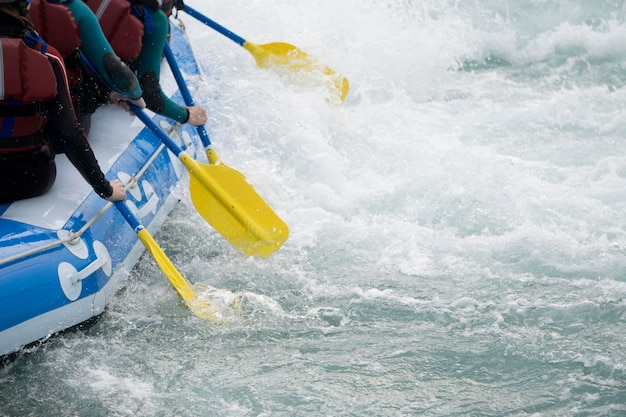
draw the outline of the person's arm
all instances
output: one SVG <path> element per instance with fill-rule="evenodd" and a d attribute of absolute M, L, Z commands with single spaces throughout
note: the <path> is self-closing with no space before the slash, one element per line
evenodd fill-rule
<path fill-rule="evenodd" d="M 108 181 L 99 166 L 92 149 L 87 140 L 85 133 L 76 117 L 72 105 L 65 70 L 61 59 L 57 56 L 48 53 L 49 60 L 54 71 L 57 83 L 57 96 L 47 104 L 48 118 L 46 128 L 47 137 L 51 140 L 53 147 L 57 153 L 63 152 L 84 178 L 102 198 L 116 200 L 124 199 L 124 196 L 120 195 L 120 184 Z"/>
<path fill-rule="evenodd" d="M 141 52 L 134 64 L 141 87 L 144 93 L 143 97 L 148 108 L 157 113 L 181 123 L 189 123 L 196 126 L 206 123 L 206 112 L 202 106 L 187 107 L 179 105 L 170 99 L 162 90 L 160 83 L 160 71 L 163 51 L 167 37 L 169 22 L 167 16 L 159 9 L 155 10 L 145 6 L 144 12 L 149 13 L 152 24 L 152 32 L 144 32 Z"/>
<path fill-rule="evenodd" d="M 109 90 L 114 91 L 134 99 L 139 99 L 142 95 L 142 90 L 134 73 L 115 53 L 105 36 L 96 17 L 89 7 L 82 1 L 71 1 L 64 4 L 69 8 L 78 24 L 81 38 L 81 46 L 80 50 L 83 56 L 83 62 L 95 72 Z"/>

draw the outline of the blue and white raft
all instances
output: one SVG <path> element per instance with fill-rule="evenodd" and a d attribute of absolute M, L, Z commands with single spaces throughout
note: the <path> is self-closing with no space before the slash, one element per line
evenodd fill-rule
<path fill-rule="evenodd" d="M 15 352 L 26 346 L 87 321 L 103 313 L 114 294 L 122 287 L 144 250 L 135 233 L 114 206 L 97 196 L 63 154 L 56 158 L 58 174 L 53 189 L 43 196 L 0 206 L 0 356 Z M 149 231 L 157 231 L 178 201 L 176 186 L 186 172 L 179 160 L 136 118 L 129 115 L 116 105 L 100 108 L 94 115 L 89 139 L 98 160 L 108 179 L 119 178 L 127 187 L 127 204 L 133 213 Z M 172 22 L 170 46 L 192 92 L 197 90 L 200 72 L 183 30 Z M 174 124 L 168 119 L 154 114 L 153 118 L 187 154 L 198 160 L 206 160 L 206 155 L 194 128 L 187 125 Z M 167 94 L 182 105 L 183 101 L 164 60 L 162 83 Z"/>

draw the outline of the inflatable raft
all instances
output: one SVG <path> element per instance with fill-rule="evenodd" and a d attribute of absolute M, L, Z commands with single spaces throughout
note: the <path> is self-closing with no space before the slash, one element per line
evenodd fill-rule
<path fill-rule="evenodd" d="M 114 295 L 121 287 L 144 251 L 144 247 L 116 207 L 97 196 L 63 154 L 56 158 L 58 173 L 53 189 L 43 196 L 0 206 L 0 356 L 15 352 L 26 346 L 101 315 Z M 105 106 L 94 114 L 89 139 L 98 160 L 108 179 L 118 178 L 127 185 L 127 204 L 131 211 L 149 231 L 156 232 L 177 202 L 176 185 L 187 173 L 180 162 L 142 122 L 116 106 Z M 182 28 L 172 20 L 170 46 L 192 92 L 197 90 L 200 72 Z M 204 150 L 193 126 L 175 124 L 159 115 L 152 115 L 153 119 L 187 154 L 200 161 L 206 160 Z M 164 89 L 176 102 L 184 103 L 165 61 L 161 76 Z"/>

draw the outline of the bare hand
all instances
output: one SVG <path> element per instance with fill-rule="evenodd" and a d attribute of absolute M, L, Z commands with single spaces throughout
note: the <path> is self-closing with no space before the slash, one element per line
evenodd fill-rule
<path fill-rule="evenodd" d="M 206 110 L 201 106 L 188 106 L 187 108 L 189 111 L 189 118 L 187 123 L 193 126 L 201 126 L 207 123 L 207 117 Z"/>
<path fill-rule="evenodd" d="M 107 198 L 107 200 L 112 202 L 119 201 L 125 201 L 126 199 L 126 194 L 125 189 L 123 185 L 120 181 L 116 179 L 109 182 L 113 189 L 113 191 L 112 195 Z"/>

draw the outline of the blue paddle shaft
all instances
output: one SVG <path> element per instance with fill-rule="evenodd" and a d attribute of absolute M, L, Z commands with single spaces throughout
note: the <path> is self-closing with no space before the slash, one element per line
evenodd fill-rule
<path fill-rule="evenodd" d="M 117 201 L 114 203 L 120 212 L 126 220 L 136 233 L 145 228 L 139 221 L 132 213 L 124 201 Z"/>
<path fill-rule="evenodd" d="M 176 80 L 177 84 L 187 106 L 195 106 L 194 101 L 185 81 L 182 73 L 177 63 L 170 46 L 166 42 L 164 49 L 165 57 Z M 211 142 L 204 126 L 197 126 L 197 130 L 204 146 L 208 150 L 211 146 Z"/>
<path fill-rule="evenodd" d="M 222 34 L 238 44 L 243 46 L 246 40 L 237 35 L 231 31 L 225 28 L 216 22 L 203 15 L 186 4 L 185 4 L 182 10 L 198 20 Z"/>
<path fill-rule="evenodd" d="M 169 47 L 169 43 L 165 43 L 164 50 L 164 54 L 178 85 L 185 102 L 188 106 L 193 106 L 194 104 L 193 98 L 186 84 L 182 73 L 176 61 L 170 46 Z"/>
<path fill-rule="evenodd" d="M 183 152 L 159 126 L 140 108 L 129 101 L 128 103 L 132 111 L 146 126 L 153 133 L 168 147 L 168 149 L 174 153 L 176 157 L 180 157 Z"/>

